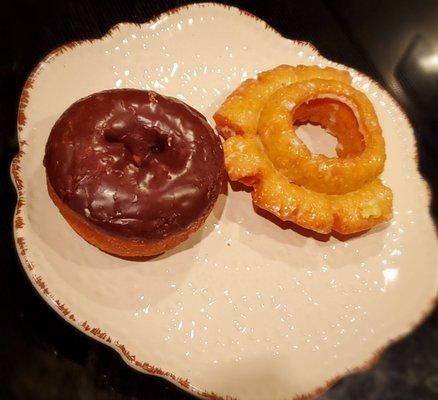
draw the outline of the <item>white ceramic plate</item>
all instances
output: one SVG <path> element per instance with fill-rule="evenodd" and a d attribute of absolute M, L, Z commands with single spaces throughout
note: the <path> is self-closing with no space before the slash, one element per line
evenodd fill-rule
<path fill-rule="evenodd" d="M 89 245 L 72 230 L 61 216 L 47 194 L 42 162 L 45 144 L 53 123 L 71 103 L 91 93 L 110 88 L 131 87 L 150 89 L 181 98 L 210 118 L 227 94 L 243 80 L 282 63 L 333 65 L 308 44 L 285 39 L 259 19 L 237 9 L 214 4 L 184 7 L 167 13 L 144 25 L 120 24 L 101 39 L 70 44 L 54 51 L 41 62 L 28 80 L 21 99 L 18 131 L 22 149 L 11 166 L 19 197 L 15 221 L 16 244 L 26 271 L 40 294 L 57 312 L 78 329 L 116 349 L 128 363 L 138 370 L 163 376 L 196 394 L 217 398 L 262 399 L 301 399 L 320 393 L 336 379 L 350 372 L 367 367 L 391 341 L 407 333 L 431 310 L 437 290 L 437 241 L 428 209 L 429 199 L 427 187 L 417 170 L 415 142 L 412 129 L 402 112 L 387 93 L 366 77 L 351 69 L 355 86 L 367 93 L 376 108 L 385 136 L 388 156 L 383 177 L 394 193 L 394 219 L 386 225 L 345 241 L 332 237 L 323 240 L 295 231 L 286 224 L 276 224 L 255 213 L 248 193 L 229 189 L 228 196 L 222 195 L 204 228 L 176 249 L 148 262 L 128 262 L 108 255 Z"/>

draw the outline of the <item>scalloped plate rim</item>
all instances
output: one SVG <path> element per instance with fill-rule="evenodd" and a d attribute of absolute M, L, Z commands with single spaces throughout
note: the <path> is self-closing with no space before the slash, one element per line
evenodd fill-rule
<path fill-rule="evenodd" d="M 381 84 L 362 72 L 355 69 L 327 59 L 312 43 L 306 41 L 290 39 L 282 35 L 265 21 L 248 11 L 232 6 L 215 2 L 204 2 L 179 6 L 155 15 L 150 19 L 141 23 L 131 22 L 121 22 L 116 24 L 100 37 L 89 39 L 81 39 L 62 44 L 44 56 L 32 70 L 24 84 L 19 101 L 17 120 L 17 132 L 19 148 L 18 152 L 13 158 L 10 165 L 10 171 L 11 179 L 17 194 L 17 201 L 13 218 L 13 231 L 16 250 L 23 268 L 36 291 L 56 313 L 82 333 L 94 339 L 115 350 L 126 364 L 140 372 L 162 378 L 168 381 L 191 394 L 201 398 L 210 398 L 216 400 L 226 399 L 233 400 L 228 396 L 223 397 L 214 393 L 203 391 L 194 386 L 185 378 L 176 376 L 172 373 L 138 360 L 119 342 L 108 341 L 98 336 L 100 331 L 98 327 L 86 329 L 87 321 L 77 321 L 71 312 L 53 296 L 48 289 L 41 287 L 38 283 L 38 277 L 32 273 L 32 262 L 26 256 L 26 243 L 20 244 L 18 233 L 21 208 L 27 206 L 22 190 L 20 174 L 21 158 L 24 153 L 23 148 L 28 144 L 20 137 L 24 126 L 26 125 L 24 112 L 26 108 L 28 92 L 38 74 L 52 59 L 77 46 L 87 43 L 92 43 L 112 38 L 113 31 L 120 31 L 125 27 L 131 25 L 140 26 L 149 25 L 169 15 L 193 8 L 218 7 L 234 10 L 256 20 L 281 38 L 295 44 L 305 47 L 331 64 L 356 73 L 372 81 L 380 91 L 384 91 L 397 110 L 404 118 L 410 129 L 414 132 L 413 126 L 399 103 Z M 343 375 L 335 376 L 310 393 L 295 396 L 292 400 L 310 400 L 322 395 L 341 379 L 347 376 L 369 370 L 379 361 L 386 349 L 405 338 L 424 322 L 431 315 L 438 303 L 438 294 L 431 300 L 428 308 L 420 312 L 417 320 L 412 322 L 400 333 L 391 338 L 367 360 L 360 365 L 345 371 Z M 417 165 L 417 171 L 421 180 L 425 183 L 430 196 L 430 188 L 429 183 L 422 175 Z M 149 369 L 136 364 L 136 362 L 148 364 Z M 415 139 L 415 151 L 417 155 L 417 143 Z"/>

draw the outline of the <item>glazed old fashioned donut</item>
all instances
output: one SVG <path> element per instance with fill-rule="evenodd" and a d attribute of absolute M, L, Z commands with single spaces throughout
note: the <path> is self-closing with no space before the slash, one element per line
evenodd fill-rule
<path fill-rule="evenodd" d="M 109 253 L 126 257 L 138 257 L 156 255 L 177 245 L 202 225 L 212 209 L 220 191 L 223 173 L 223 152 L 219 138 L 201 114 L 181 101 L 152 92 L 132 89 L 100 91 L 76 102 L 65 111 L 52 128 L 46 147 L 44 162 L 46 169 L 49 194 L 62 214 L 74 229 L 90 243 Z"/>
<path fill-rule="evenodd" d="M 365 95 L 352 87 L 349 73 L 331 68 L 281 66 L 261 74 L 256 80 L 246 81 L 228 97 L 214 117 L 219 130 L 227 139 L 224 146 L 226 168 L 231 180 L 236 180 L 253 187 L 252 197 L 255 204 L 281 218 L 321 233 L 335 231 L 345 234 L 360 232 L 389 219 L 392 214 L 392 192 L 377 178 L 383 169 L 385 158 L 385 148 L 380 126 L 373 107 Z M 338 138 L 337 159 L 312 153 L 296 134 L 294 126 L 308 122 L 321 125 Z"/>

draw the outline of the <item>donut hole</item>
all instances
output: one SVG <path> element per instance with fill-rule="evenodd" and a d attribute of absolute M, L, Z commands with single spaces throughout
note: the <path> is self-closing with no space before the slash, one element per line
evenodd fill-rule
<path fill-rule="evenodd" d="M 341 101 L 329 98 L 322 98 L 320 99 L 314 99 L 300 105 L 294 110 L 293 119 L 296 134 L 309 149 L 313 154 L 322 154 L 331 158 L 345 158 L 354 157 L 362 153 L 365 147 L 364 138 L 360 131 L 358 122 L 352 109 L 347 105 Z"/>
<path fill-rule="evenodd" d="M 299 125 L 295 125 L 296 129 L 295 131 L 297 135 L 300 139 L 312 153 L 317 155 L 321 154 L 331 158 L 338 158 L 337 147 L 340 145 L 336 137 L 321 126 L 317 124 L 308 123 L 304 123 Z"/>
<path fill-rule="evenodd" d="M 165 139 L 161 138 L 155 142 L 150 148 L 150 151 L 155 154 L 159 154 L 163 152 L 165 149 L 167 144 Z"/>
<path fill-rule="evenodd" d="M 124 147 L 126 157 L 129 158 L 132 163 L 138 167 L 142 167 L 149 161 L 155 158 L 164 152 L 168 146 L 167 141 L 167 137 L 158 129 L 154 127 L 137 127 L 127 132 L 118 130 L 107 130 L 104 134 L 106 140 L 110 143 L 117 143 Z"/>

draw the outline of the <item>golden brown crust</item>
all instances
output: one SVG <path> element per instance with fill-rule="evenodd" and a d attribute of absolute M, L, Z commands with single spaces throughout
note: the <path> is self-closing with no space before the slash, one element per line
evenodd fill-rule
<path fill-rule="evenodd" d="M 230 94 L 214 116 L 218 129 L 226 139 L 224 144 L 225 164 L 230 179 L 253 187 L 252 195 L 254 204 L 285 221 L 291 221 L 303 227 L 322 233 L 338 232 L 342 234 L 351 234 L 366 230 L 392 218 L 392 192 L 378 178 L 385 160 L 384 142 L 379 124 L 372 105 L 364 94 L 354 89 L 350 84 L 351 78 L 347 72 L 312 66 L 281 66 L 259 74 L 257 78 L 246 81 Z M 324 126 L 337 138 L 340 146 L 337 150 L 339 158 L 333 158 L 312 154 L 296 135 L 293 127 L 296 123 L 301 124 L 310 122 Z"/>
<path fill-rule="evenodd" d="M 310 79 L 279 89 L 270 97 L 262 111 L 258 123 L 258 135 L 261 139 L 266 153 L 278 171 L 294 183 L 320 193 L 333 194 L 341 194 L 351 192 L 376 179 L 383 169 L 385 160 L 385 147 L 380 126 L 372 104 L 365 95 L 348 84 L 335 80 Z M 328 122 L 333 133 L 339 132 L 346 122 L 357 123 L 357 136 L 363 140 L 365 148 L 356 155 L 336 158 L 328 157 L 322 154 L 313 154 L 297 135 L 294 127 L 296 118 L 295 111 L 298 107 L 308 107 L 309 101 L 319 100 L 318 106 L 313 108 L 309 115 L 311 121 L 314 117 L 325 129 L 324 120 Z M 340 114 L 337 102 L 354 110 L 347 114 Z M 309 122 L 301 118 L 299 122 Z M 333 108 L 323 106 L 333 105 Z"/>
<path fill-rule="evenodd" d="M 176 234 L 171 235 L 160 241 L 150 242 L 143 240 L 126 239 L 126 238 L 112 236 L 93 226 L 81 216 L 74 211 L 67 205 L 63 203 L 50 184 L 49 180 L 47 180 L 48 193 L 62 215 L 73 229 L 83 238 L 89 243 L 103 251 L 120 257 L 133 258 L 137 258 L 148 257 L 160 254 L 176 246 L 187 239 L 189 235 L 193 233 L 199 229 L 205 221 L 214 206 L 214 201 L 210 206 L 205 213 L 195 221 L 185 230 Z"/>

